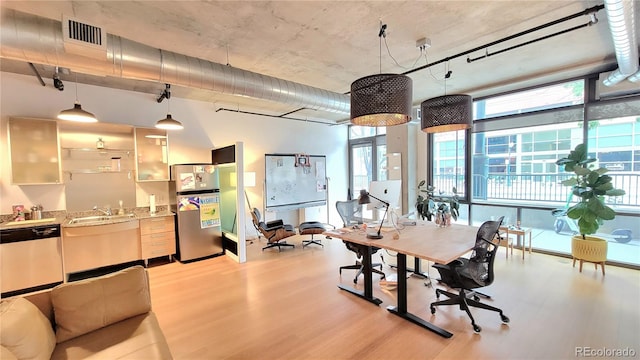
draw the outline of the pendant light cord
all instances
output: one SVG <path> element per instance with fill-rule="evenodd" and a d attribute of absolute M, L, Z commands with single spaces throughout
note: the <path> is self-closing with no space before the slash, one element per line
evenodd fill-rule
<path fill-rule="evenodd" d="M 77 71 L 75 74 L 75 103 L 79 103 L 78 96 L 78 88 L 77 83 L 78 85 Z"/>
<path fill-rule="evenodd" d="M 382 23 L 381 19 L 379 23 L 380 24 L 379 37 L 379 71 L 380 75 L 382 73 L 381 66 L 382 46 L 382 40 L 383 36 L 386 40 L 386 29 L 387 25 Z"/>

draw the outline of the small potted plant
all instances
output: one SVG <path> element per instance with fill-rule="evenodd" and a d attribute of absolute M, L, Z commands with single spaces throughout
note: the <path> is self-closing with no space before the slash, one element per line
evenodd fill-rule
<path fill-rule="evenodd" d="M 602 266 L 602 272 L 604 276 L 604 263 L 607 257 L 607 241 L 594 235 L 605 220 L 614 220 L 616 215 L 615 211 L 604 203 L 607 196 L 621 196 L 625 194 L 624 190 L 614 188 L 611 177 L 607 175 L 608 169 L 600 167 L 594 170 L 593 162 L 598 161 L 594 158 L 588 158 L 587 148 L 585 144 L 579 144 L 567 157 L 557 160 L 555 165 L 564 166 L 564 171 L 573 172 L 574 176 L 561 182 L 563 186 L 571 186 L 573 198 L 578 200 L 565 211 L 567 217 L 576 221 L 580 234 L 572 237 L 572 254 L 574 267 L 576 260 L 580 260 L 580 272 L 584 261 L 593 262 Z"/>
<path fill-rule="evenodd" d="M 422 180 L 418 186 L 419 193 L 416 202 L 416 208 L 418 215 L 423 221 L 425 218 L 430 222 L 434 217 L 436 224 L 443 226 L 450 225 L 451 219 L 457 220 L 459 213 L 459 200 L 457 194 L 457 190 L 454 186 L 452 189 L 452 195 L 448 195 L 441 191 L 436 191 L 434 186 L 430 185 L 426 185 L 426 181 Z"/>

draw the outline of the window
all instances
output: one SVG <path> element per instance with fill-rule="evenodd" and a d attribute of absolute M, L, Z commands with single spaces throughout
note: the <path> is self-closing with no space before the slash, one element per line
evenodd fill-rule
<path fill-rule="evenodd" d="M 510 94 L 498 96 L 474 102 L 474 118 L 479 120 L 524 113 L 582 104 L 584 96 L 584 80 L 580 79 L 574 81 L 537 88 Z"/>
<path fill-rule="evenodd" d="M 556 202 L 565 201 L 568 194 L 568 188 L 564 188 L 558 185 L 561 180 L 568 176 L 554 164 L 556 160 L 565 156 L 570 150 L 573 144 L 581 143 L 582 131 L 581 123 L 576 121 L 572 123 L 527 127 L 515 129 L 483 132 L 475 134 L 473 138 L 474 148 L 484 150 L 484 153 L 478 153 L 474 155 L 473 178 L 473 199 L 478 200 L 502 201 L 506 202 L 516 200 Z"/>
<path fill-rule="evenodd" d="M 567 207 L 571 188 L 559 183 L 571 175 L 555 164 L 556 160 L 564 157 L 578 144 L 587 142 L 590 157 L 598 158 L 600 166 L 607 168 L 616 188 L 624 189 L 627 195 L 608 199 L 617 214 L 615 220 L 604 222 L 597 234 L 609 239 L 608 260 L 640 266 L 640 252 L 634 250 L 640 236 L 640 222 L 637 217 L 640 210 L 640 96 L 632 96 L 621 99 L 590 100 L 584 104 L 586 80 L 577 80 L 474 101 L 474 126 L 471 132 L 438 133 L 430 137 L 429 167 L 433 184 L 442 189 L 449 189 L 455 184 L 458 189 L 468 187 L 468 212 L 458 220 L 478 225 L 492 217 L 505 216 L 505 226 L 520 221 L 522 226 L 533 229 L 533 247 L 553 252 L 569 253 L 573 230 L 567 219 L 554 216 L 550 210 Z M 619 233 L 630 233 L 631 239 L 620 240 Z M 471 134 L 471 140 L 466 142 L 470 148 L 465 148 L 465 134 Z M 595 77 L 589 80 L 589 86 L 594 86 Z M 471 170 L 471 174 L 465 174 L 465 167 Z M 523 245 L 521 237 L 516 244 Z"/>
<path fill-rule="evenodd" d="M 464 198 L 466 177 L 465 170 L 466 149 L 465 142 L 466 136 L 465 131 L 458 131 L 454 132 L 435 133 L 433 136 L 433 148 L 434 157 L 431 171 L 433 180 L 429 183 L 434 186 L 438 191 L 442 191 L 446 193 L 451 193 L 454 186 L 460 198 Z"/>

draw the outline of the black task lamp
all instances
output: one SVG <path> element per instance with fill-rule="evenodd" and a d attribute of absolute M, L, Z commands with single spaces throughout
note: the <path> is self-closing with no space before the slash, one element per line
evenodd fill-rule
<path fill-rule="evenodd" d="M 366 234 L 367 238 L 372 239 L 382 239 L 384 235 L 381 235 L 381 229 L 383 225 L 388 209 L 390 205 L 389 203 L 374 196 L 370 194 L 370 193 L 363 189 L 364 190 L 360 190 L 360 194 L 358 203 L 361 205 L 371 203 L 370 197 L 384 204 L 385 206 L 385 212 L 382 219 L 379 227 L 376 234 Z"/>

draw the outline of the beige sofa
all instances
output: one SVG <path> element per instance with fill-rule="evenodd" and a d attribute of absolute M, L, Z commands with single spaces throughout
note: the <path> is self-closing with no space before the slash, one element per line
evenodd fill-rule
<path fill-rule="evenodd" d="M 170 350 L 151 307 L 148 279 L 146 270 L 139 265 L 118 272 L 94 278 L 60 285 L 48 291 L 27 296 L 7 299 L 0 302 L 0 359 L 83 359 L 87 358 L 102 359 L 172 359 Z"/>

